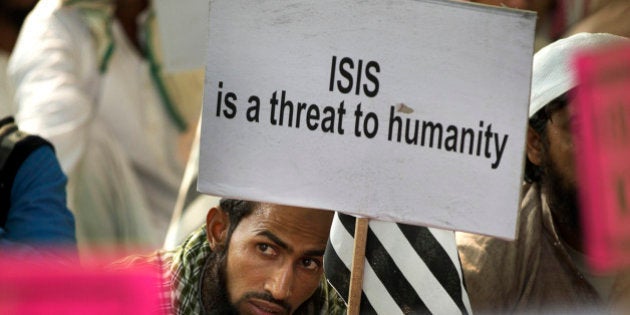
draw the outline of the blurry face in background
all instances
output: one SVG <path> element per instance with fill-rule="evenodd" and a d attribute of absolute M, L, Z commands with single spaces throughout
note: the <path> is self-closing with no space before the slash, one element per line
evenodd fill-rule
<path fill-rule="evenodd" d="M 550 207 L 555 219 L 561 224 L 576 231 L 581 230 L 579 212 L 575 163 L 575 155 L 573 137 L 571 131 L 571 125 L 573 124 L 574 116 L 572 112 L 572 102 L 567 105 L 551 113 L 550 118 L 547 122 L 546 131 L 546 140 L 542 163 L 543 172 L 542 179 L 542 188 L 546 193 Z"/>
<path fill-rule="evenodd" d="M 572 137 L 571 126 L 573 124 L 574 116 L 572 113 L 572 105 L 571 103 L 566 106 L 551 113 L 550 117 L 547 123 L 546 134 L 549 146 L 547 149 L 547 157 L 553 168 L 563 180 L 562 186 L 575 189 L 576 185 L 576 181 L 573 136 Z"/>

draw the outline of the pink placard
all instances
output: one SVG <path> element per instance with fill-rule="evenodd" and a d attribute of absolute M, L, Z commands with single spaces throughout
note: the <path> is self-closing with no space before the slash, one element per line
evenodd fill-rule
<path fill-rule="evenodd" d="M 3 252 L 0 261 L 0 314 L 19 314 L 23 315 L 50 314 L 76 315 L 81 314 L 122 314 L 161 315 L 165 313 L 160 309 L 159 284 L 159 273 L 157 269 L 149 266 L 136 266 L 117 270 L 95 265 L 86 266 L 75 263 L 60 263 L 54 259 L 30 259 L 20 258 Z"/>
<path fill-rule="evenodd" d="M 586 248 L 591 266 L 597 272 L 607 272 L 630 266 L 630 45 L 622 45 L 578 54 L 575 59 L 578 86 L 575 91 L 576 118 L 577 124 L 573 124 L 576 142 L 576 161 Z"/>

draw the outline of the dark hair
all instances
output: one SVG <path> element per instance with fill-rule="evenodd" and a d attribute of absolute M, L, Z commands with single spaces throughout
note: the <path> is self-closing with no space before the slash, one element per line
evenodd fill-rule
<path fill-rule="evenodd" d="M 563 108 L 568 104 L 568 97 L 569 91 L 556 98 L 546 105 L 529 119 L 529 126 L 540 136 L 543 147 L 546 150 L 548 146 L 548 140 L 546 132 L 547 121 L 550 120 L 551 116 L 554 112 Z M 524 176 L 524 180 L 529 183 L 540 182 L 542 175 L 542 171 L 541 167 L 532 163 L 526 155 L 526 162 Z"/>
<path fill-rule="evenodd" d="M 247 216 L 253 212 L 254 208 L 257 203 L 255 202 L 241 200 L 229 199 L 222 198 L 220 201 L 220 208 L 228 214 L 230 222 L 229 228 L 228 229 L 227 240 L 231 239 L 231 236 L 234 230 L 243 218 Z"/>

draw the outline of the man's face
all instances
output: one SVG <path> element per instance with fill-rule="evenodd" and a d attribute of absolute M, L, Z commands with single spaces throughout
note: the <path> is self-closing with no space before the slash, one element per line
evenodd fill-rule
<path fill-rule="evenodd" d="M 267 204 L 259 204 L 250 215 L 244 217 L 233 232 L 228 246 L 225 274 L 229 301 L 240 314 L 290 314 L 313 294 L 320 282 L 323 270 L 323 255 L 329 234 L 333 213 L 325 211 Z"/>
<path fill-rule="evenodd" d="M 551 170 L 551 172 L 555 172 L 555 176 L 559 177 L 560 183 L 565 189 L 576 189 L 575 161 L 574 156 L 574 148 L 571 130 L 571 124 L 573 123 L 572 104 L 568 105 L 551 113 L 546 129 L 547 142 L 546 155 L 543 165 Z"/>
<path fill-rule="evenodd" d="M 573 106 L 570 102 L 568 105 L 552 112 L 546 127 L 546 137 L 547 139 L 543 153 L 542 162 L 543 173 L 542 178 L 542 188 L 546 193 L 550 207 L 555 219 L 565 228 L 578 232 L 581 230 L 578 204 L 574 150 L 574 146 L 571 131 L 571 125 L 574 118 L 572 111 Z"/>

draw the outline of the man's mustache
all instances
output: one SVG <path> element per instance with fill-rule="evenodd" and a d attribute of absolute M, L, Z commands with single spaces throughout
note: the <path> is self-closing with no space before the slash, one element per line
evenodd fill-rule
<path fill-rule="evenodd" d="M 241 300 L 245 300 L 253 298 L 266 301 L 272 303 L 276 304 L 285 309 L 288 315 L 289 314 L 290 314 L 291 309 L 291 305 L 289 305 L 286 301 L 282 300 L 278 300 L 274 298 L 269 293 L 263 292 L 248 292 L 243 296 Z"/>

